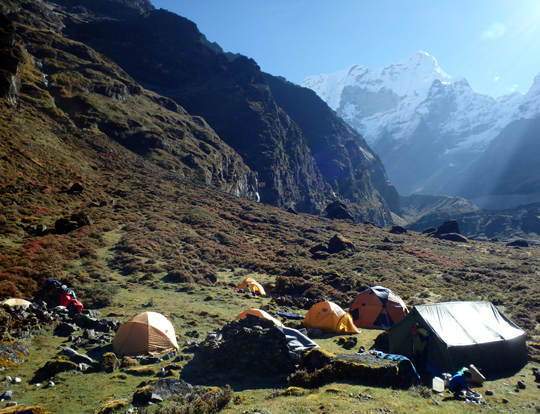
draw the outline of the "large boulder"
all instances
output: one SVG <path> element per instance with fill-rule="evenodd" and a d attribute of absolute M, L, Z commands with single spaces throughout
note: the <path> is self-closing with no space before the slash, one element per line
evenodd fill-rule
<path fill-rule="evenodd" d="M 202 354 L 207 369 L 215 370 L 235 376 L 286 376 L 294 371 L 295 362 L 291 354 L 284 334 L 270 320 L 249 316 L 245 319 L 234 320 L 208 336 L 201 346 Z"/>
<path fill-rule="evenodd" d="M 436 238 L 437 237 L 444 234 L 454 233 L 458 234 L 460 233 L 459 228 L 459 226 L 457 220 L 453 219 L 448 221 L 447 221 L 440 225 L 435 233 Z"/>
<path fill-rule="evenodd" d="M 327 218 L 337 219 L 350 220 L 355 221 L 354 217 L 349 211 L 345 204 L 338 201 L 336 201 L 326 206 Z"/>
<path fill-rule="evenodd" d="M 342 251 L 355 252 L 355 247 L 353 243 L 339 234 L 335 234 L 329 241 L 328 246 L 328 253 L 338 253 Z"/>

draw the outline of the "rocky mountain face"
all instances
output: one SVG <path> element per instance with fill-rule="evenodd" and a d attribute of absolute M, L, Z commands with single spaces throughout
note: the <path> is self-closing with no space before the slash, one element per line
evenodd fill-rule
<path fill-rule="evenodd" d="M 86 45 L 63 36 L 64 21 L 74 17 L 52 4 L 43 2 L 7 1 L 3 18 L 10 22 L 16 35 L 11 47 L 4 48 L 4 52 L 16 59 L 20 54 L 17 64 L 4 65 L 4 79 L 14 78 L 5 92 L 12 102 L 18 99 L 16 84 L 20 83 L 20 94 L 40 111 L 68 129 L 75 127 L 82 131 L 91 131 L 118 142 L 128 149 L 146 158 L 167 171 L 171 179 L 188 178 L 239 196 L 252 199 L 257 197 L 256 175 L 233 149 L 222 141 L 202 118 L 191 116 L 174 101 L 143 88 L 116 64 Z"/>
<path fill-rule="evenodd" d="M 306 79 L 303 85 L 312 89 L 340 116 L 364 136 L 370 145 L 382 160 L 390 180 L 401 194 L 441 194 L 466 197 L 471 197 L 471 192 L 465 190 L 470 179 L 466 172 L 472 168 L 478 170 L 482 166 L 472 167 L 507 125 L 521 118 L 533 119 L 540 114 L 540 78 L 536 79 L 534 85 L 527 94 L 515 93 L 495 99 L 473 90 L 463 77 L 452 78 L 439 68 L 435 59 L 424 52 L 419 52 L 399 63 L 373 72 L 363 66 L 353 66 L 348 70 L 328 75 L 313 76 Z M 489 208 L 502 208 L 509 205 L 519 205 L 522 194 L 508 196 L 504 206 L 493 200 L 472 198 L 477 206 Z M 489 184 L 489 188 L 498 186 L 493 178 Z M 493 168 L 499 165 L 506 164 L 506 160 L 501 159 Z M 491 177 L 499 177 L 505 171 L 499 171 Z M 535 195 L 536 200 L 540 200 L 540 193 Z"/>
<path fill-rule="evenodd" d="M 348 130 L 365 151 L 355 150 L 361 162 L 346 161 L 347 168 L 352 168 L 351 181 L 339 189 L 331 179 L 335 176 L 323 173 L 303 128 L 290 115 L 282 102 L 277 102 L 267 80 L 254 61 L 242 56 L 231 60 L 216 47 L 209 44 L 193 23 L 186 19 L 164 10 L 152 10 L 136 17 L 119 20 L 88 18 L 73 14 L 64 20 L 69 36 L 103 54 L 116 63 L 141 86 L 173 100 L 190 114 L 202 117 L 219 137 L 238 153 L 249 168 L 257 174 L 257 190 L 262 202 L 284 207 L 291 207 L 301 212 L 321 213 L 328 204 L 338 198 L 349 204 L 357 219 L 374 221 L 383 224 L 392 222 L 389 203 L 395 211 L 399 210 L 398 200 L 387 181 L 380 161 L 374 156 L 358 133 Z M 327 134 L 340 134 L 335 128 L 345 129 L 341 120 L 335 119 Z M 332 142 L 325 150 L 331 155 L 341 148 Z M 369 171 L 362 171 L 367 167 L 377 172 L 372 179 Z M 368 183 L 371 179 L 382 183 L 375 185 Z M 308 99 L 319 101 L 313 93 Z"/>

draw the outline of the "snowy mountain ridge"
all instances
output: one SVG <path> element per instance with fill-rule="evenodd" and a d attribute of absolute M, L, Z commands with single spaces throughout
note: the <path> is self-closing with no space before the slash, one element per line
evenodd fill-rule
<path fill-rule="evenodd" d="M 436 59 L 425 52 L 419 51 L 401 62 L 372 71 L 363 66 L 353 65 L 349 69 L 331 74 L 307 77 L 302 85 L 313 90 L 350 125 L 361 133 L 373 149 L 381 158 L 391 180 L 401 194 L 436 192 L 441 186 L 440 180 L 449 179 L 479 157 L 491 142 L 510 122 L 523 118 L 532 118 L 540 115 L 540 74 L 527 94 L 517 92 L 497 98 L 475 91 L 463 77 L 451 77 L 438 67 Z M 424 172 L 418 171 L 408 180 L 403 175 L 410 165 L 415 165 L 416 161 L 409 159 L 415 155 L 433 158 Z"/>

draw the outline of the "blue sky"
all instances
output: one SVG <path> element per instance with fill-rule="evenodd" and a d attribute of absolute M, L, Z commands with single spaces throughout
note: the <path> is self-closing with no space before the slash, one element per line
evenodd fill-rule
<path fill-rule="evenodd" d="M 243 54 L 255 60 L 264 71 L 299 84 L 308 76 L 343 70 L 354 64 L 366 66 L 372 70 L 404 60 L 421 49 L 435 57 L 440 67 L 452 77 L 464 76 L 475 90 L 497 97 L 515 90 L 526 92 L 532 84 L 534 77 L 540 73 L 540 0 L 382 0 L 378 2 L 356 0 L 151 0 L 155 8 L 164 8 L 192 20 L 209 40 L 217 43 L 226 51 Z"/>

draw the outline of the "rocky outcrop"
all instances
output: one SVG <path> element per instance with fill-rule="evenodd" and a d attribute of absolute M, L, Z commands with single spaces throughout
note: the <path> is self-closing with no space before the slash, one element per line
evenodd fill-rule
<path fill-rule="evenodd" d="M 0 10 L 0 96 L 12 105 L 17 105 L 19 99 L 20 87 L 20 78 L 18 74 L 19 68 L 22 64 L 22 56 L 21 47 L 18 43 L 14 26 L 3 11 Z"/>

